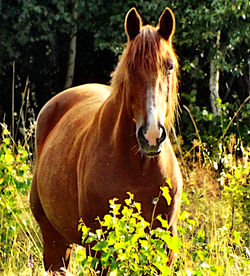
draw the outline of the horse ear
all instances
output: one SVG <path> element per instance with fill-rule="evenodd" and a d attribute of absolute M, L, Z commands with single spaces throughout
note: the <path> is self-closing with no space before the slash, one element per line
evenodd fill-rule
<path fill-rule="evenodd" d="M 172 41 L 172 37 L 174 33 L 175 29 L 175 17 L 171 9 L 170 8 L 166 8 L 162 14 L 159 19 L 158 27 L 159 27 L 158 31 L 159 33 L 165 40 Z"/>
<path fill-rule="evenodd" d="M 142 25 L 142 21 L 141 17 L 135 8 L 131 8 L 128 12 L 126 16 L 125 23 L 125 30 L 127 34 L 128 38 L 128 40 L 131 40 L 135 38 L 140 31 Z"/>

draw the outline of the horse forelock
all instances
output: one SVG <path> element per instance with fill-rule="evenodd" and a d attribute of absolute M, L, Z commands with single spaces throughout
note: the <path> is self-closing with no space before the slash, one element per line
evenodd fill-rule
<path fill-rule="evenodd" d="M 148 73 L 154 73 L 154 74 L 158 72 L 158 67 L 160 63 L 160 56 L 161 58 L 160 51 L 160 37 L 153 27 L 149 26 L 145 26 L 137 36 L 128 46 L 128 53 L 126 63 L 127 70 L 133 74 L 138 65 L 141 71 Z"/>
<path fill-rule="evenodd" d="M 115 70 L 112 74 L 111 85 L 114 92 L 121 92 L 130 89 L 131 82 L 131 78 L 135 73 L 136 68 L 138 68 L 149 75 L 151 74 L 163 76 L 166 64 L 164 63 L 170 56 L 173 61 L 174 65 L 174 70 L 169 77 L 169 83 L 168 108 L 166 118 L 166 126 L 169 130 L 173 125 L 178 104 L 178 99 L 177 95 L 178 91 L 178 79 L 177 77 L 179 69 L 178 61 L 173 48 L 171 44 L 163 39 L 158 32 L 156 28 L 148 25 L 143 27 L 138 35 L 133 40 L 128 42 L 125 49 Z"/>

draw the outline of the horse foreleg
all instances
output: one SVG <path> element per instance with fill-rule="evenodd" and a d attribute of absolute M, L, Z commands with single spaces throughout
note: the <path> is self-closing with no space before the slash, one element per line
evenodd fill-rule
<path fill-rule="evenodd" d="M 61 276 L 66 274 L 65 270 L 70 271 L 70 260 L 71 250 L 72 246 L 55 230 L 46 217 L 45 217 L 39 222 L 42 233 L 43 239 L 43 258 L 45 269 L 46 271 L 55 272 L 60 272 Z"/>
<path fill-rule="evenodd" d="M 43 255 L 45 270 L 52 272 L 52 276 L 57 270 L 59 272 L 61 270 L 60 274 L 63 275 L 67 274 L 61 269 L 62 268 L 69 271 L 70 267 L 70 263 L 71 245 L 57 232 L 48 219 L 45 214 L 40 201 L 37 190 L 36 175 L 36 170 L 35 170 L 31 189 L 30 202 L 32 212 L 34 216 L 40 227 L 42 233 L 43 239 Z"/>

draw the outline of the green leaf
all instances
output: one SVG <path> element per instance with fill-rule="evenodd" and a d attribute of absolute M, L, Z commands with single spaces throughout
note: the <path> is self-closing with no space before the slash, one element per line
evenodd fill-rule
<path fill-rule="evenodd" d="M 161 214 L 160 214 L 155 218 L 157 219 L 161 222 L 162 226 L 163 227 L 167 229 L 169 228 L 168 221 L 165 219 L 163 219 Z"/>
<path fill-rule="evenodd" d="M 167 183 L 169 188 L 172 189 L 172 185 L 171 180 L 170 178 L 167 178 L 166 183 Z"/>
<path fill-rule="evenodd" d="M 141 203 L 135 202 L 134 204 L 139 214 L 141 213 Z"/>
<path fill-rule="evenodd" d="M 175 236 L 169 236 L 169 238 L 167 242 L 167 246 L 170 247 L 168 248 L 173 250 L 173 252 L 178 253 L 181 246 L 181 239 L 180 241 L 179 237 Z"/>
<path fill-rule="evenodd" d="M 109 214 L 108 214 L 104 216 L 103 221 L 100 221 L 101 226 L 105 226 L 109 228 L 111 227 L 113 219 L 111 215 Z"/>
<path fill-rule="evenodd" d="M 99 242 L 92 247 L 93 250 L 98 251 L 106 251 L 104 250 L 108 248 L 108 244 L 110 244 L 106 241 L 101 241 Z"/>
<path fill-rule="evenodd" d="M 190 203 L 190 202 L 188 198 L 186 193 L 184 192 L 182 192 L 181 199 L 181 200 L 187 204 L 188 206 Z"/>
<path fill-rule="evenodd" d="M 165 199 L 166 199 L 168 205 L 172 204 L 171 203 L 172 198 L 171 197 L 169 193 L 169 188 L 166 186 L 162 187 L 159 188 L 162 190 L 163 194 L 162 194 Z"/>

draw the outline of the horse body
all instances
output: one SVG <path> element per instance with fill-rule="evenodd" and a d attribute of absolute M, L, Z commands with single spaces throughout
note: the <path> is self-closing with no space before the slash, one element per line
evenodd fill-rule
<path fill-rule="evenodd" d="M 39 195 L 36 200 L 39 198 L 47 216 L 55 228 L 62 231 L 69 241 L 75 241 L 77 237 L 79 243 L 80 240 L 80 233 L 76 233 L 79 222 L 78 199 L 77 173 L 75 168 L 77 168 L 77 162 L 86 130 L 97 109 L 110 94 L 108 86 L 97 85 L 85 85 L 60 93 L 47 103 L 41 111 L 37 121 L 36 146 L 36 163 L 33 181 L 39 183 L 37 190 Z M 37 203 L 33 203 L 33 211 Z M 67 215 L 61 215 L 64 214 L 67 209 Z"/>
<path fill-rule="evenodd" d="M 168 72 L 164 76 L 158 68 L 165 60 L 169 63 L 177 62 L 171 47 L 171 39 L 174 27 L 170 25 L 171 29 L 166 37 L 162 40 L 162 26 L 158 31 L 149 26 L 142 30 L 139 14 L 133 9 L 128 14 L 126 20 L 126 29 L 130 43 L 113 75 L 111 86 L 95 84 L 89 84 L 70 89 L 57 95 L 44 106 L 40 113 L 37 121 L 36 144 L 36 161 L 31 193 L 31 205 L 32 211 L 41 228 L 44 244 L 44 261 L 46 270 L 58 271 L 61 266 L 68 268 L 70 253 L 70 244 L 75 243 L 81 244 L 81 234 L 77 230 L 80 218 L 92 231 L 99 227 L 95 217 L 101 217 L 108 212 L 108 200 L 116 197 L 121 200 L 127 197 L 126 193 L 131 191 L 135 196 L 135 200 L 142 204 L 142 214 L 146 220 L 151 221 L 153 209 L 152 200 L 159 196 L 160 187 L 165 184 L 166 177 L 171 179 L 172 186 L 170 193 L 172 200 L 169 207 L 163 197 L 159 200 L 155 215 L 160 213 L 168 219 L 170 230 L 176 236 L 176 226 L 182 188 L 182 179 L 179 167 L 171 145 L 164 124 L 166 109 L 168 114 L 166 120 L 172 121 L 173 112 L 176 106 L 176 92 L 172 87 L 176 86 L 176 77 Z M 161 18 L 160 22 L 167 19 L 174 20 L 172 12 L 167 9 Z M 138 32 L 145 36 L 142 47 L 136 47 L 136 41 L 140 39 Z M 138 59 L 138 53 L 143 47 L 145 56 Z M 134 67 L 142 58 L 148 61 L 144 64 Z M 148 40 L 155 37 L 153 43 Z M 132 55 L 134 60 L 128 63 Z M 170 264 L 174 256 L 170 255 Z M 154 68 L 152 58 L 156 64 Z M 132 53 L 137 50 L 137 54 Z"/>

